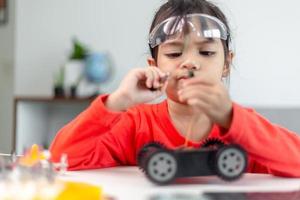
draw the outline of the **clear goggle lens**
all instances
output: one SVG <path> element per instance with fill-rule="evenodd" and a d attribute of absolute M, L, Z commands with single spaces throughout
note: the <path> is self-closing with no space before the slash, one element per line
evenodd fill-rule
<path fill-rule="evenodd" d="M 187 32 L 195 32 L 198 37 L 209 38 L 214 38 L 218 39 L 227 40 L 229 34 L 226 26 L 217 18 L 209 15 L 203 14 L 190 14 L 183 17 L 177 16 L 171 17 L 165 20 L 156 26 L 152 31 L 149 36 L 149 43 L 152 49 L 153 48 L 170 39 Z"/>

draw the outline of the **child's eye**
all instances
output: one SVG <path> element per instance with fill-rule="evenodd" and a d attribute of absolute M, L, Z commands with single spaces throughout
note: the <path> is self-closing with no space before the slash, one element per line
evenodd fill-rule
<path fill-rule="evenodd" d="M 200 51 L 200 54 L 206 56 L 211 56 L 215 55 L 216 52 L 210 51 Z"/>
<path fill-rule="evenodd" d="M 182 53 L 167 53 L 166 56 L 170 58 L 176 58 L 182 55 Z"/>

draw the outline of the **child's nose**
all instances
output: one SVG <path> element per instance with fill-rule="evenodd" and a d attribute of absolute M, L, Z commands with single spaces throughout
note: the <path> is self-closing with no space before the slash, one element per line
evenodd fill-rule
<path fill-rule="evenodd" d="M 181 69 L 194 70 L 199 70 L 201 66 L 200 65 L 200 64 L 194 61 L 189 60 L 184 62 L 183 62 L 180 67 Z"/>

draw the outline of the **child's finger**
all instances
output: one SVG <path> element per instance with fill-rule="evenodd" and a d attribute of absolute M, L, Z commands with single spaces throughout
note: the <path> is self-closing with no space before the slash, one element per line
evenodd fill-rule
<path fill-rule="evenodd" d="M 153 70 L 154 76 L 153 88 L 150 89 L 154 90 L 159 89 L 161 90 L 168 77 L 168 73 L 165 73 L 161 71 L 157 68 L 156 67 L 152 67 L 151 70 Z"/>
<path fill-rule="evenodd" d="M 207 85 L 201 84 L 202 85 L 197 84 L 199 85 L 189 85 L 180 89 L 178 92 L 178 94 L 182 95 L 190 93 L 195 93 L 202 92 L 208 95 L 212 95 L 213 94 L 215 89 L 214 90 L 214 86 Z"/>
<path fill-rule="evenodd" d="M 159 73 L 160 78 L 164 78 L 162 77 L 168 76 L 169 73 L 167 71 L 167 73 L 162 71 L 157 67 L 153 67 L 153 69 Z"/>
<path fill-rule="evenodd" d="M 154 68 L 154 69 L 159 75 L 159 87 L 163 87 L 165 84 L 165 83 L 167 80 L 170 74 L 169 72 L 165 73 L 167 72 L 163 72 L 158 68 Z"/>
<path fill-rule="evenodd" d="M 215 83 L 218 81 L 214 79 L 216 78 L 212 78 L 208 75 L 210 74 L 200 73 L 195 73 L 194 76 L 188 79 L 184 80 L 183 85 L 184 86 L 196 84 L 211 85 L 217 84 Z"/>
<path fill-rule="evenodd" d="M 146 87 L 151 88 L 153 87 L 153 83 L 155 76 L 154 77 L 154 72 L 152 70 L 148 69 L 145 71 L 146 81 Z"/>
<path fill-rule="evenodd" d="M 159 72 L 155 67 L 151 67 L 151 69 L 153 73 L 154 77 L 153 84 L 153 88 L 159 88 L 160 84 L 160 76 Z"/>
<path fill-rule="evenodd" d="M 188 100 L 187 99 L 187 104 L 191 106 L 195 107 L 202 111 L 208 115 L 209 105 L 209 104 L 201 99 L 193 98 Z"/>
<path fill-rule="evenodd" d="M 203 101 L 207 103 L 212 102 L 213 94 L 211 91 L 212 90 L 211 87 L 203 86 L 190 86 L 189 88 L 185 88 L 178 91 L 178 96 L 180 100 L 184 102 L 194 98 L 203 100 Z"/>

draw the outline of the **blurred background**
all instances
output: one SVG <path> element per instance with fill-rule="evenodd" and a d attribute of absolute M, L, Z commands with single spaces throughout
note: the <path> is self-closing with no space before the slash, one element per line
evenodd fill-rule
<path fill-rule="evenodd" d="M 0 152 L 9 153 L 15 149 L 19 154 L 26 147 L 34 143 L 38 143 L 48 147 L 58 129 L 82 111 L 91 101 L 90 96 L 98 93 L 109 93 L 116 89 L 122 77 L 133 67 L 146 67 L 146 59 L 149 55 L 147 40 L 148 30 L 156 9 L 165 1 L 159 0 L 132 0 L 128 1 L 116 0 L 0 0 Z M 253 107 L 272 121 L 300 133 L 300 126 L 298 120 L 300 113 L 300 67 L 299 58 L 300 36 L 299 12 L 300 2 L 295 0 L 278 1 L 264 0 L 266 1 L 213 0 L 227 15 L 232 29 L 233 47 L 236 54 L 229 87 L 233 100 L 243 105 Z"/>

